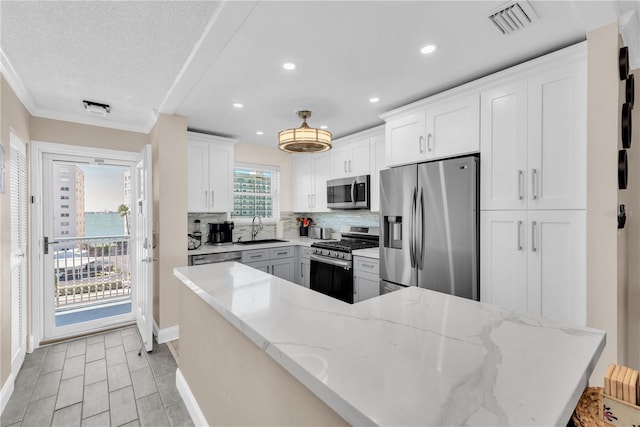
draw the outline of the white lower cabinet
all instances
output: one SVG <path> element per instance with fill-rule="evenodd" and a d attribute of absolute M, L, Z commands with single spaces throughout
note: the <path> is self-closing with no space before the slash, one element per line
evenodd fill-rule
<path fill-rule="evenodd" d="M 491 303 L 534 315 L 540 315 L 556 322 L 586 325 L 586 211 L 535 211 L 481 211 L 481 301 Z"/>
<path fill-rule="evenodd" d="M 303 286 L 309 289 L 310 285 L 310 261 L 311 247 L 298 247 L 298 252 L 296 266 L 296 278 L 295 283 Z"/>
<path fill-rule="evenodd" d="M 380 289 L 379 282 L 379 260 L 366 257 L 355 256 L 353 259 L 354 277 L 354 303 L 360 302 L 380 295 L 379 291 Z"/>
<path fill-rule="evenodd" d="M 294 271 L 295 267 L 294 262 L 295 247 L 285 247 L 251 250 L 242 252 L 242 263 L 291 282 L 294 282 Z"/>

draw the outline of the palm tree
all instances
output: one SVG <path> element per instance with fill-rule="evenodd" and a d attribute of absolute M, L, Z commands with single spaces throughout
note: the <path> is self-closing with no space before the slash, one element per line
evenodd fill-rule
<path fill-rule="evenodd" d="M 130 235 L 130 229 L 129 222 L 128 218 L 129 218 L 130 211 L 128 206 L 124 204 L 121 204 L 118 208 L 117 213 L 118 211 L 119 216 L 124 218 L 125 222 L 126 232 L 127 235 Z"/>

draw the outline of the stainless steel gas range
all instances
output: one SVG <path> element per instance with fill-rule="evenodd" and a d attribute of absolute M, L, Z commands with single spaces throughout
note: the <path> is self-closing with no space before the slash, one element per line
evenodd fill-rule
<path fill-rule="evenodd" d="M 341 241 L 322 241 L 311 244 L 311 265 L 310 288 L 316 291 L 352 304 L 354 299 L 353 278 L 353 270 L 352 251 L 360 249 L 379 247 L 379 227 L 343 226 L 340 231 L 341 235 Z"/>

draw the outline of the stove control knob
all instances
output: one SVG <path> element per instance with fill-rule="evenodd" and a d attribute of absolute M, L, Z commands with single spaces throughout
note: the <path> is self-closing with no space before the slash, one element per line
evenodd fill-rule
<path fill-rule="evenodd" d="M 343 260 L 345 258 L 345 254 L 343 253 L 341 253 L 340 256 Z"/>

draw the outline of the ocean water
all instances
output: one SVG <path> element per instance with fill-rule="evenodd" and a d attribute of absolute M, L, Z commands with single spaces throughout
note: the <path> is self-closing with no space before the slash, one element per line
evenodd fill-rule
<path fill-rule="evenodd" d="M 102 236 L 125 235 L 126 233 L 125 229 L 124 218 L 120 217 L 118 213 L 85 213 L 85 236 L 88 237 Z"/>

